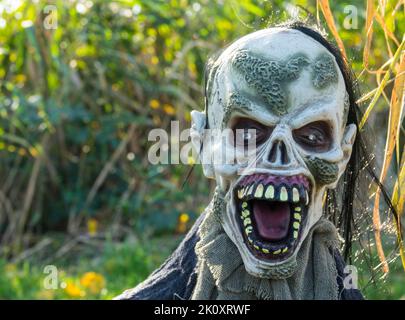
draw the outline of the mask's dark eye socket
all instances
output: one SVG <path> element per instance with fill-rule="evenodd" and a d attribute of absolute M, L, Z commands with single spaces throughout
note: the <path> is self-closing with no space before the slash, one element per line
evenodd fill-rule
<path fill-rule="evenodd" d="M 237 146 L 242 146 L 246 147 L 255 143 L 256 143 L 256 146 L 260 145 L 266 141 L 269 137 L 271 133 L 272 129 L 254 120 L 246 118 L 239 118 L 234 120 L 231 126 L 233 132 L 235 144 Z"/>
<path fill-rule="evenodd" d="M 323 121 L 316 121 L 293 131 L 293 136 L 295 141 L 304 149 L 309 151 L 324 152 L 329 150 L 331 146 L 332 142 L 332 138 L 331 129 L 328 123 Z"/>

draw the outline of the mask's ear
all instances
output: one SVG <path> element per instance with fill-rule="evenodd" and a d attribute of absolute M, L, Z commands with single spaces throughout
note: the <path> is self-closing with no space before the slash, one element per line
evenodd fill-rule
<path fill-rule="evenodd" d="M 211 159 L 212 159 L 211 154 L 207 154 L 211 148 L 205 144 L 210 143 L 210 139 L 204 139 L 204 134 L 206 126 L 206 113 L 194 110 L 191 113 L 191 127 L 190 131 L 191 141 L 194 149 L 202 165 L 204 175 L 208 178 L 215 178 L 213 165 Z"/>
<path fill-rule="evenodd" d="M 355 124 L 350 124 L 346 126 L 343 136 L 342 143 L 343 158 L 342 163 L 341 165 L 345 167 L 350 159 L 352 151 L 352 148 L 355 141 L 357 130 L 357 128 Z"/>

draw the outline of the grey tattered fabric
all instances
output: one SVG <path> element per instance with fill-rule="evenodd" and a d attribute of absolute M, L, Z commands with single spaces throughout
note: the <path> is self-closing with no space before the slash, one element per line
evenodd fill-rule
<path fill-rule="evenodd" d="M 192 299 L 263 299 L 267 300 L 282 299 L 318 299 L 335 300 L 339 298 L 339 287 L 337 281 L 338 273 L 335 259 L 331 254 L 338 246 L 337 228 L 328 220 L 322 219 L 312 228 L 297 256 L 296 264 L 293 265 L 292 275 L 284 275 L 276 274 L 273 279 L 258 278 L 247 273 L 241 257 L 236 247 L 223 230 L 215 214 L 208 209 L 207 214 L 198 231 L 200 239 L 196 246 L 196 252 L 199 260 L 196 286 L 193 292 Z"/>

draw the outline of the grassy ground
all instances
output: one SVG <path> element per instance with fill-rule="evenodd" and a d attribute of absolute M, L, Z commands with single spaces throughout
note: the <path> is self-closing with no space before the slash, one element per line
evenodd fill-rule
<path fill-rule="evenodd" d="M 119 294 L 125 289 L 133 287 L 141 281 L 164 261 L 177 245 L 182 237 L 178 236 L 162 236 L 158 238 L 141 240 L 129 239 L 120 243 L 114 243 L 108 240 L 101 242 L 101 247 L 92 243 L 76 245 L 57 258 L 43 260 L 39 257 L 32 257 L 20 263 L 10 263 L 0 260 L 0 299 L 110 299 Z M 360 271 L 360 284 L 363 288 L 363 292 L 368 299 L 405 299 L 405 286 L 403 282 L 404 273 L 398 260 L 391 267 L 391 271 L 387 278 L 364 288 L 369 276 L 367 271 Z M 54 265 L 57 269 L 57 289 L 46 289 L 44 284 L 49 283 L 49 273 L 44 273 L 46 265 Z"/>
<path fill-rule="evenodd" d="M 35 258 L 19 263 L 7 263 L 0 259 L 0 299 L 110 299 L 127 289 L 135 286 L 164 261 L 180 240 L 179 236 L 167 236 L 151 240 L 127 240 L 121 243 L 114 243 L 107 241 L 100 247 L 92 245 L 78 245 L 67 253 L 51 262 L 48 259 L 42 262 Z M 57 288 L 46 289 L 45 285 L 51 282 L 50 274 L 45 268 L 50 265 L 57 267 Z"/>
<path fill-rule="evenodd" d="M 363 270 L 359 268 L 359 285 L 367 299 L 374 299 L 383 300 L 388 299 L 399 300 L 397 299 L 405 300 L 405 285 L 404 280 L 405 276 L 405 272 L 399 259 L 396 260 L 396 261 L 390 264 L 390 272 L 382 279 L 378 279 L 373 283 L 369 283 L 370 277 L 370 273 L 368 268 L 363 269 Z"/>

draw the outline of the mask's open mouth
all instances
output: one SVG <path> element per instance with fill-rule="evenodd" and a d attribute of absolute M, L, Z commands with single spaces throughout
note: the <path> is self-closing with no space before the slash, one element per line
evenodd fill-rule
<path fill-rule="evenodd" d="M 310 183 L 307 177 L 302 175 L 288 176 L 278 176 L 263 174 L 254 174 L 242 178 L 235 188 L 235 195 L 238 218 L 245 241 L 250 250 L 256 257 L 267 260 L 282 260 L 292 254 L 299 241 L 306 219 L 310 197 Z"/>

